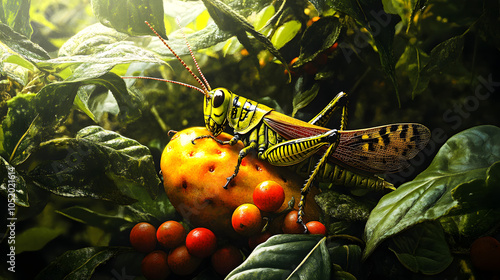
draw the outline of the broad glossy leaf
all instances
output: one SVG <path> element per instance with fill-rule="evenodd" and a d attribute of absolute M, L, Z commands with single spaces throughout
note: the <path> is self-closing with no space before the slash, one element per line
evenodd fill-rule
<path fill-rule="evenodd" d="M 313 274 L 318 279 L 329 279 L 330 275 L 330 258 L 325 243 L 326 238 L 315 235 L 286 235 L 282 234 L 273 236 L 265 242 L 256 247 L 246 260 L 226 277 L 227 280 L 244 279 L 303 279 Z"/>
<path fill-rule="evenodd" d="M 440 273 L 450 265 L 453 259 L 442 229 L 439 223 L 433 222 L 425 222 L 417 225 L 393 237 L 389 246 L 389 249 L 394 252 L 399 261 L 407 268 L 414 273 L 421 273 L 427 275 L 432 275 Z"/>
<path fill-rule="evenodd" d="M 500 160 L 500 145 L 498 141 L 500 134 L 500 128 L 493 126 L 486 125 L 472 128 L 459 133 L 450 138 L 441 148 L 428 168 L 416 177 L 413 181 L 403 184 L 396 190 L 384 196 L 373 210 L 367 222 L 364 235 L 367 242 L 364 257 L 368 257 L 379 244 L 386 239 L 424 221 L 433 221 L 449 215 L 464 214 L 464 211 L 481 210 L 482 206 L 473 202 L 481 200 L 473 196 L 470 198 L 453 196 L 454 189 L 460 190 L 466 184 L 475 180 L 485 180 L 491 165 Z M 473 192 L 481 195 L 483 200 L 487 197 L 498 193 L 496 188 L 487 188 L 491 190 L 484 193 L 482 188 Z M 473 205 L 466 205 L 472 201 Z M 468 206 L 461 210 L 461 206 Z"/>
<path fill-rule="evenodd" d="M 27 186 L 25 182 L 23 177 L 17 171 L 14 166 L 10 165 L 4 158 L 0 157 L 0 178 L 2 178 L 0 184 L 0 192 L 6 200 L 5 206 L 12 202 L 19 206 L 29 207 L 28 194 Z M 13 217 L 12 213 L 9 212 L 8 214 Z"/>
<path fill-rule="evenodd" d="M 450 65 L 456 61 L 461 56 L 464 45 L 464 34 L 459 36 L 453 37 L 439 44 L 435 47 L 432 50 L 429 57 L 429 61 L 422 70 L 421 76 L 428 76 L 433 75 L 443 70 Z"/>
<path fill-rule="evenodd" d="M 94 13 L 101 23 L 107 26 L 112 27 L 117 30 L 133 36 L 140 35 L 147 35 L 151 34 L 151 30 L 145 23 L 147 20 L 159 34 L 166 39 L 164 20 L 163 0 L 92 0 L 91 2 Z"/>
<path fill-rule="evenodd" d="M 297 93 L 294 97 L 292 101 L 293 108 L 292 117 L 294 117 L 297 112 L 301 109 L 305 107 L 311 102 L 312 102 L 317 95 L 319 91 L 320 87 L 319 83 L 314 83 L 312 87 L 309 89 L 304 90 Z M 301 82 L 297 80 L 297 85 L 300 86 Z"/>
<path fill-rule="evenodd" d="M 33 31 L 30 24 L 29 12 L 30 8 L 30 4 L 31 0 L 3 0 L 0 4 L 0 21 L 7 24 L 13 28 L 14 30 L 27 37 L 30 38 Z"/>
<path fill-rule="evenodd" d="M 53 132 L 53 128 L 59 125 L 69 114 L 79 88 L 85 85 L 100 85 L 106 87 L 112 92 L 120 107 L 119 119 L 126 122 L 137 118 L 140 114 L 139 106 L 140 102 L 139 98 L 128 91 L 123 80 L 111 72 L 98 77 L 87 79 L 82 78 L 73 80 L 67 80 L 63 82 L 49 84 L 43 88 L 32 100 L 36 115 L 31 121 L 27 120 L 25 125 L 29 126 L 18 146 L 12 159 L 11 163 L 15 165 L 22 163 L 31 153 L 44 137 L 46 140 Z M 87 73 L 89 76 L 93 73 Z"/>
<path fill-rule="evenodd" d="M 89 247 L 85 248 L 69 251 L 60 256 L 51 263 L 37 275 L 36 280 L 55 279 L 77 280 L 90 279 L 96 268 L 107 261 L 111 258 L 119 254 L 130 251 L 132 249 L 125 247 Z"/>
<path fill-rule="evenodd" d="M 300 30 L 302 26 L 300 22 L 295 20 L 293 20 L 285 23 L 277 28 L 274 34 L 271 39 L 271 43 L 275 46 L 276 49 L 280 49 L 284 46 L 296 36 Z"/>
<path fill-rule="evenodd" d="M 26 251 L 36 251 L 41 249 L 48 243 L 56 238 L 64 232 L 64 229 L 60 228 L 36 227 L 32 227 L 20 233 L 16 236 L 16 255 Z"/>
<path fill-rule="evenodd" d="M 42 60 L 45 60 L 50 58 L 49 54 L 39 46 L 32 42 L 26 37 L 18 33 L 13 30 L 7 25 L 0 22 L 0 43 L 1 41 L 0 47 L 4 56 L 5 54 L 10 55 L 17 55 L 31 62 Z M 2 60 L 4 59 L 2 56 Z"/>
<path fill-rule="evenodd" d="M 329 16 L 331 17 L 322 17 L 317 21 L 307 28 L 302 37 L 300 43 L 300 55 L 298 61 L 294 63 L 294 67 L 299 67 L 302 65 L 315 59 L 317 55 L 321 53 L 330 47 L 336 42 L 341 30 L 341 25 L 337 17 Z"/>
<path fill-rule="evenodd" d="M 112 201 L 121 204 L 132 204 L 135 200 L 124 194 L 121 188 L 125 182 L 137 185 L 152 193 L 156 190 L 160 182 L 156 174 L 152 157 L 148 148 L 131 139 L 122 136 L 115 132 L 105 130 L 97 126 L 90 126 L 79 131 L 75 138 L 68 138 L 56 139 L 44 142 L 40 146 L 30 158 L 30 165 L 34 168 L 28 173 L 39 186 L 58 195 L 73 197 L 90 197 Z"/>
<path fill-rule="evenodd" d="M 135 224 L 132 222 L 127 220 L 123 217 L 118 215 L 115 216 L 99 213 L 81 206 L 74 206 L 57 212 L 69 218 L 79 222 L 87 224 L 87 225 L 99 228 L 109 232 L 122 231 L 128 228 L 130 228 Z"/>
<path fill-rule="evenodd" d="M 368 219 L 371 209 L 367 204 L 359 201 L 359 199 L 354 199 L 353 197 L 333 191 L 329 191 L 327 192 L 323 192 L 315 196 L 315 200 L 320 208 L 322 209 L 325 214 L 338 220 L 353 221 L 365 221 Z"/>

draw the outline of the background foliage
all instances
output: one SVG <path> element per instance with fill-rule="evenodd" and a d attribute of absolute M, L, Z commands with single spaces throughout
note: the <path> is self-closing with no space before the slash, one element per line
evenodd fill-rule
<path fill-rule="evenodd" d="M 332 231 L 364 238 L 366 249 L 358 243 L 326 242 L 306 237 L 299 247 L 290 247 L 287 237 L 273 241 L 284 248 L 305 253 L 316 247 L 313 256 L 322 260 L 322 271 L 338 278 L 387 276 L 416 277 L 456 272 L 458 267 L 469 267 L 464 252 L 474 238 L 494 231 L 498 224 L 498 205 L 484 198 L 497 194 L 498 178 L 492 175 L 498 168 L 498 129 L 492 126 L 473 127 L 480 125 L 500 125 L 498 114 L 500 79 L 499 1 L 393 0 L 228 1 L 132 0 L 79 0 L 53 1 L 3 0 L 0 12 L 0 37 L 1 73 L 0 120 L 1 192 L 7 201 L 9 170 L 14 170 L 16 187 L 14 198 L 16 205 L 16 262 L 20 268 L 29 262 L 31 269 L 17 272 L 17 276 L 26 279 L 54 274 L 58 259 L 66 265 L 90 258 L 94 260 L 71 272 L 74 278 L 87 277 L 97 269 L 97 274 L 115 278 L 136 256 L 128 251 L 128 229 L 139 220 L 157 224 L 167 219 L 180 219 L 166 198 L 157 175 L 161 150 L 169 140 L 168 131 L 203 124 L 201 94 L 185 87 L 149 80 L 122 80 L 120 76 L 150 76 L 191 83 L 192 78 L 143 22 L 148 21 L 190 65 L 188 50 L 175 18 L 183 28 L 204 74 L 213 87 L 226 87 L 238 94 L 269 105 L 284 113 L 303 119 L 312 117 L 341 90 L 350 94 L 348 128 L 361 128 L 396 122 L 418 122 L 430 127 L 433 136 L 427 148 L 413 161 L 410 170 L 386 177 L 397 185 L 409 182 L 379 201 L 354 199 L 329 191 L 318 198 L 318 203 L 331 210 Z M 451 184 L 432 179 L 436 173 L 452 176 L 457 181 Z M 411 215 L 401 221 L 394 214 L 402 209 Z M 405 208 L 395 204 L 417 200 L 422 202 Z M 471 224 L 475 214 L 486 218 L 482 224 Z M 416 236 L 424 236 L 424 249 L 414 242 Z M 259 265 L 259 258 L 250 257 L 247 266 Z M 339 201 L 335 210 L 324 201 Z M 2 277 L 13 277 L 2 265 Z M 8 248 L 5 237 L 0 245 L 4 253 Z M 1 219 L 5 221 L 10 214 L 2 209 Z M 425 246 L 436 248 L 428 257 Z M 465 195 L 471 192 L 479 195 L 472 200 Z M 309 267 L 305 266 L 295 273 L 307 273 Z M 232 274 L 245 273 L 245 266 Z M 463 269 L 460 277 L 471 276 Z M 406 195 L 417 191 L 421 196 Z M 430 206 L 442 211 L 429 211 Z"/>

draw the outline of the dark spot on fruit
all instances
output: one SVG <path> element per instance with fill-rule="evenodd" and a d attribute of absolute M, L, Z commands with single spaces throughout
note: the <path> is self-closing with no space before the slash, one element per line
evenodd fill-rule
<path fill-rule="evenodd" d="M 204 205 L 205 203 L 208 204 L 213 204 L 213 199 L 211 198 L 205 198 L 204 203 L 205 201 Z"/>
<path fill-rule="evenodd" d="M 285 184 L 287 181 L 287 180 L 285 176 L 282 175 L 284 174 L 280 174 L 280 177 L 283 181 Z"/>
<path fill-rule="evenodd" d="M 255 165 L 255 169 L 258 171 L 262 171 L 262 169 L 259 165 Z"/>
<path fill-rule="evenodd" d="M 209 170 L 208 168 L 209 172 L 214 172 L 215 168 L 215 166 L 211 165 L 213 166 L 209 166 Z"/>
<path fill-rule="evenodd" d="M 184 180 L 183 180 L 181 185 L 183 189 L 187 189 L 187 182 Z"/>

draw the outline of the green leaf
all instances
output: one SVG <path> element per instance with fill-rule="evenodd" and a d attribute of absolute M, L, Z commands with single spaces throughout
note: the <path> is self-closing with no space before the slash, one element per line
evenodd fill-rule
<path fill-rule="evenodd" d="M 134 36 L 139 35 L 150 35 L 152 31 L 144 21 L 148 21 L 149 23 L 162 37 L 167 38 L 165 31 L 164 16 L 163 1 L 159 0 L 92 0 L 91 2 L 94 13 L 101 23 L 109 27 L 112 27 L 118 31 Z"/>
<path fill-rule="evenodd" d="M 301 109 L 305 107 L 311 102 L 312 102 L 317 95 L 319 91 L 320 87 L 319 83 L 314 83 L 312 87 L 303 91 L 298 92 L 294 97 L 292 101 L 293 108 L 292 117 L 294 117 L 297 112 Z M 297 85 L 301 84 L 298 80 Z"/>
<path fill-rule="evenodd" d="M 379 244 L 386 239 L 423 221 L 433 221 L 448 215 L 464 214 L 462 212 L 482 209 L 481 205 L 477 205 L 466 207 L 469 201 L 478 201 L 473 195 L 471 199 L 453 197 L 454 189 L 460 190 L 463 185 L 476 180 L 485 180 L 491 165 L 500 160 L 500 146 L 498 142 L 500 135 L 500 128 L 486 125 L 472 128 L 457 134 L 450 138 L 441 148 L 428 168 L 416 177 L 413 181 L 403 184 L 396 190 L 384 196 L 372 211 L 366 225 L 364 236 L 367 242 L 364 258 L 368 257 Z M 498 190 L 490 187 L 488 192 L 482 194 L 483 198 L 496 194 Z M 473 193 L 480 194 L 484 189 L 479 189 Z M 462 204 L 466 209 L 460 209 Z"/>
<path fill-rule="evenodd" d="M 122 231 L 132 227 L 134 223 L 125 219 L 125 218 L 118 215 L 115 216 L 99 213 L 81 206 L 74 206 L 57 212 L 69 218 L 82 223 L 105 230 L 105 231 L 110 232 Z"/>
<path fill-rule="evenodd" d="M 325 214 L 338 220 L 353 221 L 366 221 L 368 218 L 372 207 L 370 207 L 365 203 L 360 202 L 359 199 L 355 199 L 349 195 L 343 194 L 333 191 L 327 191 L 319 194 L 314 197 L 317 204 L 322 209 Z"/>
<path fill-rule="evenodd" d="M 2 127 L 4 136 L 3 147 L 6 152 L 11 156 L 19 142 L 30 126 L 31 123 L 36 115 L 36 107 L 33 101 L 35 94 L 19 94 L 7 101 L 7 104 L 9 109 L 6 117 L 2 122 Z"/>
<path fill-rule="evenodd" d="M 34 227 L 32 227 L 20 233 L 16 237 L 16 255 L 26 251 L 37 251 L 41 249 L 48 243 L 56 238 L 64 232 L 64 230 L 60 228 Z"/>
<path fill-rule="evenodd" d="M 325 243 L 326 238 L 314 235 L 275 235 L 254 249 L 254 250 L 244 262 L 244 263 L 231 272 L 226 278 L 227 280 L 244 279 L 304 279 L 311 275 L 315 275 L 316 279 L 329 279 L 330 275 L 330 258 Z"/>
<path fill-rule="evenodd" d="M 302 26 L 300 22 L 295 20 L 293 20 L 285 23 L 277 28 L 271 39 L 271 43 L 275 46 L 276 49 L 281 49 L 284 45 L 290 41 L 297 35 L 300 30 Z"/>
<path fill-rule="evenodd" d="M 427 89 L 431 76 L 427 75 L 422 76 L 424 67 L 429 61 L 429 57 L 426 53 L 421 50 L 416 46 L 412 45 L 408 45 L 396 64 L 396 68 L 398 71 L 398 73 L 403 73 L 407 75 L 412 86 L 412 95 L 413 97 Z"/>
<path fill-rule="evenodd" d="M 2 0 L 0 7 L 0 21 L 9 25 L 12 29 L 29 38 L 30 38 L 33 31 L 30 24 L 29 16 L 30 4 L 31 0 Z"/>
<path fill-rule="evenodd" d="M 344 272 L 347 272 L 353 275 L 357 275 L 361 274 L 363 269 L 362 262 L 362 250 L 360 246 L 351 244 L 349 245 L 341 245 L 329 248 L 328 251 L 329 251 L 332 262 L 333 263 L 341 267 Z"/>
<path fill-rule="evenodd" d="M 397 22 L 394 17 L 385 13 L 380 1 L 376 0 L 361 0 L 355 1 L 329 0 L 328 3 L 331 8 L 344 13 L 355 19 L 360 25 L 366 28 L 372 37 L 380 58 L 382 68 L 391 81 L 394 87 L 399 101 L 399 96 L 395 73 L 395 61 L 393 51 L 393 44 L 395 32 L 395 26 Z"/>
<path fill-rule="evenodd" d="M 464 34 L 459 36 L 453 37 L 439 44 L 435 47 L 432 50 L 429 57 L 429 61 L 422 70 L 421 76 L 430 76 L 439 73 L 456 61 L 462 53 L 464 45 Z"/>
<path fill-rule="evenodd" d="M 111 72 L 98 77 L 87 79 L 82 78 L 73 80 L 69 79 L 63 82 L 49 84 L 43 88 L 33 99 L 34 103 L 29 106 L 34 106 L 36 115 L 32 120 L 26 122 L 23 126 L 30 125 L 26 132 L 24 132 L 16 150 L 12 152 L 11 160 L 11 164 L 17 165 L 25 161 L 43 138 L 47 139 L 53 132 L 53 128 L 58 126 L 64 121 L 70 112 L 79 88 L 85 85 L 101 85 L 111 90 L 120 107 L 120 112 L 119 116 L 120 120 L 126 122 L 136 119 L 140 114 L 139 106 L 140 102 L 139 98 L 128 91 L 123 80 Z M 87 75 L 92 75 L 92 73 L 87 73 Z"/>
<path fill-rule="evenodd" d="M 28 38 L 18 33 L 13 30 L 7 25 L 3 23 L 0 23 L 0 47 L 2 52 L 2 56 L 9 56 L 16 55 L 25 59 L 31 62 L 33 62 L 41 60 L 45 60 L 50 58 L 49 54 L 39 46 L 30 41 Z M 4 57 L 2 57 L 3 61 Z"/>
<path fill-rule="evenodd" d="M 30 159 L 30 165 L 33 169 L 27 174 L 41 187 L 59 195 L 71 197 L 90 197 L 112 201 L 121 204 L 129 204 L 135 201 L 124 194 L 122 188 L 124 181 L 137 185 L 154 195 L 160 182 L 156 174 L 152 157 L 148 148 L 131 139 L 123 137 L 117 133 L 105 130 L 97 126 L 90 126 L 79 131 L 75 138 L 63 138 L 43 142 Z"/>
<path fill-rule="evenodd" d="M 12 202 L 19 206 L 29 207 L 28 194 L 27 186 L 25 182 L 23 177 L 18 173 L 14 166 L 9 165 L 9 164 L 4 158 L 0 157 L 1 166 L 0 167 L 0 178 L 2 178 L 0 186 L 0 191 L 6 198 L 7 204 Z M 14 213 L 9 211 L 9 216 L 14 217 Z"/>
<path fill-rule="evenodd" d="M 247 37 L 245 32 L 247 32 L 254 37 L 258 41 L 285 66 L 290 74 L 290 70 L 288 64 L 281 54 L 268 38 L 261 33 L 255 30 L 252 24 L 247 21 L 243 16 L 224 3 L 218 0 L 202 0 L 211 16 L 214 21 L 221 30 L 227 31 L 238 36 L 239 41 Z M 241 43 L 244 45 L 245 41 Z M 250 46 L 244 46 L 248 48 Z"/>
<path fill-rule="evenodd" d="M 333 45 L 337 40 L 341 30 L 341 25 L 337 17 L 329 16 L 331 17 L 322 17 L 317 21 L 307 28 L 302 37 L 300 43 L 300 53 L 299 58 L 295 64 L 294 62 L 294 67 L 299 67 L 308 62 L 312 61 L 321 53 Z"/>
<path fill-rule="evenodd" d="M 132 249 L 125 247 L 89 247 L 66 252 L 51 263 L 36 276 L 35 280 L 56 279 L 64 279 L 69 280 L 73 279 L 77 280 L 90 279 L 96 268 L 100 265 L 106 262 L 111 258 L 119 254 L 130 251 Z"/>
<path fill-rule="evenodd" d="M 399 261 L 407 268 L 414 273 L 421 273 L 425 275 L 434 275 L 439 273 L 446 269 L 453 261 L 453 257 L 450 251 L 443 231 L 439 223 L 433 222 L 426 222 L 415 226 L 393 237 L 389 246 L 389 249 L 394 252 Z"/>

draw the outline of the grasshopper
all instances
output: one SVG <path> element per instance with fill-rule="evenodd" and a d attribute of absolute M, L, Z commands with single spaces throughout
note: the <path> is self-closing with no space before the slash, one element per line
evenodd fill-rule
<path fill-rule="evenodd" d="M 415 123 L 398 123 L 363 129 L 345 130 L 347 119 L 347 94 L 341 91 L 321 112 L 308 122 L 287 116 L 265 105 L 233 93 L 225 88 L 212 89 L 203 75 L 187 40 L 186 44 L 200 76 L 199 78 L 155 30 L 151 28 L 163 43 L 198 82 L 199 87 L 175 81 L 145 77 L 132 77 L 158 80 L 186 86 L 199 91 L 204 94 L 203 108 L 205 125 L 212 135 L 200 136 L 192 140 L 193 145 L 199 139 L 210 138 L 222 145 L 233 145 L 241 140 L 245 146 L 240 152 L 233 174 L 228 177 L 223 187 L 228 188 L 231 180 L 237 176 L 242 159 L 251 152 L 256 152 L 258 158 L 276 166 L 294 166 L 299 169 L 305 169 L 310 174 L 301 190 L 301 196 L 298 206 L 299 210 L 297 223 L 303 223 L 305 197 L 316 179 L 340 185 L 393 190 L 393 185 L 374 174 L 395 173 L 409 166 L 408 161 L 424 148 L 430 138 L 430 130 L 423 125 Z M 336 110 L 341 110 L 341 123 L 339 129 L 332 129 L 324 127 L 332 115 Z M 233 137 L 226 142 L 215 138 L 228 126 L 234 130 Z M 320 155 L 316 164 L 311 164 L 311 156 Z"/>

